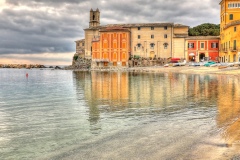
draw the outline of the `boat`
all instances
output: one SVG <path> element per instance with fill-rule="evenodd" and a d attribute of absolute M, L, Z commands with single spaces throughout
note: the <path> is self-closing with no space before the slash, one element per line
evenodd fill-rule
<path fill-rule="evenodd" d="M 218 66 L 218 69 L 223 69 L 229 67 L 226 65 L 222 65 Z"/>

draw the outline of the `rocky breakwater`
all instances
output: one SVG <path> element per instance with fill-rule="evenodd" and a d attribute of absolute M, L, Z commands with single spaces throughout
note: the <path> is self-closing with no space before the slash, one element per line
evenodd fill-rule
<path fill-rule="evenodd" d="M 24 68 L 28 69 L 35 68 L 47 68 L 43 65 L 39 64 L 0 64 L 0 68 L 20 68 L 18 69 Z"/>
<path fill-rule="evenodd" d="M 66 69 L 73 69 L 88 70 L 90 67 L 91 69 L 91 61 L 92 63 L 91 59 L 83 58 L 81 57 L 77 54 L 75 54 L 72 61 L 72 65 L 65 68 Z"/>

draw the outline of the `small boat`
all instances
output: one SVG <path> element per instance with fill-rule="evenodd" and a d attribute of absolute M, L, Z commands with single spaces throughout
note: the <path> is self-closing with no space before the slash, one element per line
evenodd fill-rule
<path fill-rule="evenodd" d="M 217 67 L 219 68 L 217 69 L 223 69 L 229 67 L 225 65 L 221 65 Z"/>
<path fill-rule="evenodd" d="M 169 64 L 165 64 L 164 67 L 169 67 Z"/>

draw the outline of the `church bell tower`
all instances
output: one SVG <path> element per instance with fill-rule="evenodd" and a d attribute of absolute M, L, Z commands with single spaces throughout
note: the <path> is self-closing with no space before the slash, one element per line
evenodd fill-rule
<path fill-rule="evenodd" d="M 100 12 L 98 8 L 97 7 L 96 11 L 93 11 L 93 9 L 90 10 L 90 17 L 89 28 L 99 26 L 100 24 Z"/>

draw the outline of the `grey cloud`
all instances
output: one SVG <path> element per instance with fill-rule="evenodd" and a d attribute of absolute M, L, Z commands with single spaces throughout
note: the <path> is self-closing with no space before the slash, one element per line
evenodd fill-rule
<path fill-rule="evenodd" d="M 207 22 L 212 23 L 219 23 L 219 6 L 218 1 L 206 0 L 197 1 L 187 0 L 173 0 L 169 1 L 161 0 L 124 0 L 120 1 L 112 0 L 48 0 L 6 0 L 7 3 L 16 7 L 27 6 L 33 9 L 25 9 L 13 10 L 11 7 L 0 12 L 0 54 L 9 53 L 35 53 L 54 52 L 58 53 L 73 52 L 75 51 L 75 40 L 84 38 L 84 33 L 83 29 L 88 27 L 89 19 L 89 10 L 99 8 L 101 13 L 101 25 L 112 23 L 136 23 L 159 22 L 171 22 L 180 23 L 191 26 L 195 26 L 199 24 Z"/>

